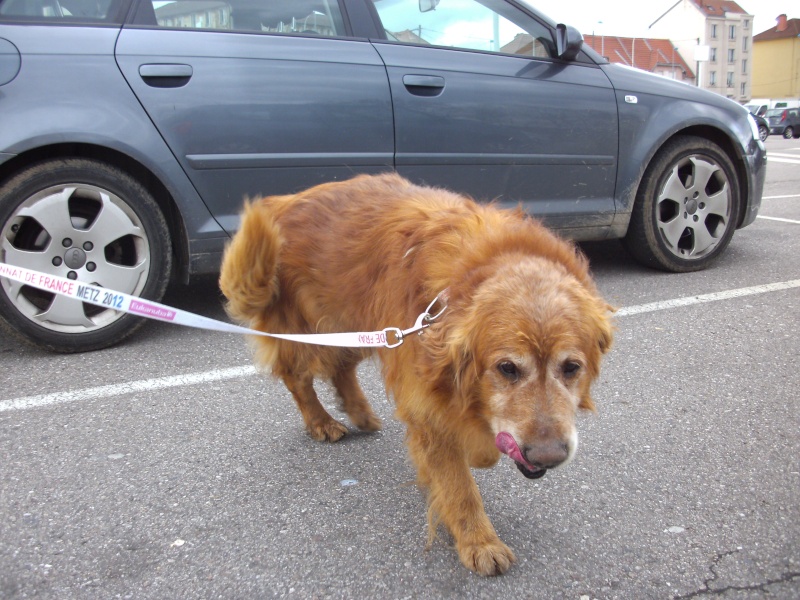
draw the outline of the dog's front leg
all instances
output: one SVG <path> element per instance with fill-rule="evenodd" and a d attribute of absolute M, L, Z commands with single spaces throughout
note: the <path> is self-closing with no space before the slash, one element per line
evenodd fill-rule
<path fill-rule="evenodd" d="M 484 576 L 503 574 L 515 560 L 514 554 L 498 537 L 485 511 L 477 485 L 469 469 L 467 455 L 457 441 L 448 437 L 446 433 L 431 431 L 424 427 L 409 425 L 408 442 L 410 453 L 418 468 L 419 481 L 428 488 L 431 536 L 435 534 L 436 523 L 442 520 L 454 537 L 461 562 L 468 568 Z"/>

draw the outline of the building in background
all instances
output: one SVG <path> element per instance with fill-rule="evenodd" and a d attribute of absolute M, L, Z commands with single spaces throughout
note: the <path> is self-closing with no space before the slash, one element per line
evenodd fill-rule
<path fill-rule="evenodd" d="M 787 19 L 787 15 L 783 14 L 778 16 L 774 27 L 756 35 L 753 42 L 753 66 L 752 93 L 754 97 L 773 98 L 789 98 L 800 99 L 800 18 Z"/>
<path fill-rule="evenodd" d="M 584 43 L 613 63 L 622 64 L 695 85 L 695 75 L 693 70 L 670 40 L 666 39 L 636 38 L 628 38 L 613 36 L 603 36 L 585 35 Z"/>
<path fill-rule="evenodd" d="M 694 64 L 699 86 L 742 103 L 747 102 L 752 96 L 753 50 L 753 16 L 747 13 L 735 2 L 727 0 L 680 0 L 650 25 L 650 30 L 656 36 L 670 39 L 686 61 Z"/>

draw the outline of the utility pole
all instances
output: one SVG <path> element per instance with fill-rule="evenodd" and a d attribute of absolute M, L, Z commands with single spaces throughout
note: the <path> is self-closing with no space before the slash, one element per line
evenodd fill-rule
<path fill-rule="evenodd" d="M 699 87 L 701 86 L 700 81 L 700 61 L 698 56 L 696 56 L 696 75 L 697 73 L 696 82 L 696 86 Z M 699 49 L 700 43 L 700 39 L 698 36 L 697 41 L 697 46 Z"/>

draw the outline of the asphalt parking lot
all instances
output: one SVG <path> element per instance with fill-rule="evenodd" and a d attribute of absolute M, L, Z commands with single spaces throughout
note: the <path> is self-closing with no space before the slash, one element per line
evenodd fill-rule
<path fill-rule="evenodd" d="M 444 531 L 426 552 L 426 507 L 403 447 L 403 428 L 394 418 L 374 364 L 362 366 L 362 383 L 385 428 L 372 435 L 354 433 L 335 445 L 312 442 L 283 386 L 253 373 L 246 343 L 237 336 L 150 323 L 123 345 L 100 352 L 69 356 L 46 354 L 0 338 L 0 598 L 561 598 L 577 600 L 624 598 L 800 598 L 800 141 L 769 138 L 770 163 L 760 219 L 736 234 L 725 256 L 711 270 L 677 276 L 643 269 L 626 256 L 617 242 L 585 244 L 600 290 L 619 310 L 616 340 L 594 392 L 599 413 L 580 418 L 581 445 L 574 463 L 533 482 L 523 478 L 506 458 L 491 470 L 475 472 L 489 515 L 502 539 L 517 552 L 518 563 L 504 576 L 485 580 L 463 569 Z M 215 318 L 224 318 L 214 280 L 207 279 L 171 289 L 165 303 Z M 331 392 L 322 385 L 321 394 L 336 415 Z"/>

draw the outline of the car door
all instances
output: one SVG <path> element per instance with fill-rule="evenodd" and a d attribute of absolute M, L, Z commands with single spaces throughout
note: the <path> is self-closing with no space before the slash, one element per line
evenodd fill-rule
<path fill-rule="evenodd" d="M 614 90 L 601 69 L 589 62 L 557 60 L 552 28 L 504 0 L 369 0 L 373 3 L 386 38 L 373 41 L 387 67 L 393 98 L 396 139 L 396 169 L 410 178 L 459 190 L 480 199 L 495 199 L 504 204 L 519 204 L 556 226 L 597 226 L 610 224 L 614 213 L 614 191 L 618 148 L 617 111 Z"/>
<path fill-rule="evenodd" d="M 238 212 L 244 197 L 295 192 L 323 181 L 348 178 L 357 173 L 382 171 L 392 167 L 394 146 L 391 99 L 383 62 L 369 41 L 353 39 L 337 0 L 141 0 L 131 25 L 122 29 L 115 54 L 126 80 L 219 223 L 230 233 L 238 227 Z"/>
<path fill-rule="evenodd" d="M 790 109 L 789 112 L 789 117 L 788 122 L 792 128 L 792 133 L 793 137 L 797 137 L 800 133 L 800 109 Z"/>

